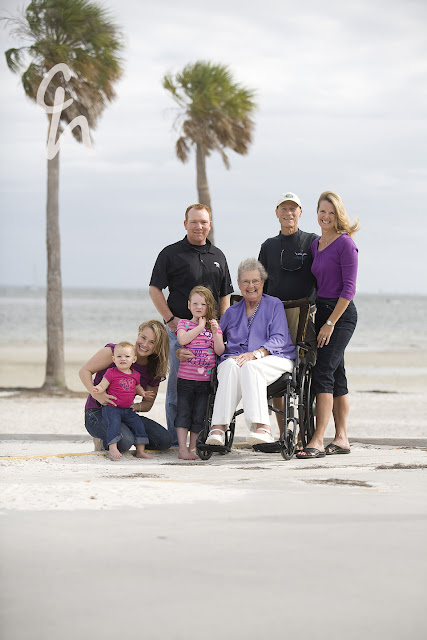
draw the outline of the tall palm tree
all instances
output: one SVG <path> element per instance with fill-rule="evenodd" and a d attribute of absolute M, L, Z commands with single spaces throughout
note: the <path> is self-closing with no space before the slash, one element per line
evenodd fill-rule
<path fill-rule="evenodd" d="M 123 48 L 123 39 L 120 30 L 111 20 L 107 11 L 95 3 L 84 0 L 33 0 L 19 16 L 5 19 L 13 35 L 29 44 L 6 51 L 7 64 L 12 72 L 20 73 L 25 94 L 36 102 L 38 89 L 45 75 L 56 65 L 62 63 L 68 66 L 71 76 L 68 81 L 63 73 L 57 73 L 50 81 L 44 98 L 46 106 L 54 105 L 56 89 L 63 88 L 64 101 L 72 99 L 72 103 L 60 113 L 60 122 L 56 143 L 63 128 L 62 123 L 69 124 L 77 117 L 84 116 L 90 129 L 95 128 L 102 111 L 115 96 L 114 84 L 122 74 L 122 60 L 120 55 Z M 46 218 L 47 267 L 47 356 L 44 389 L 49 391 L 65 389 L 64 353 L 58 195 L 59 191 L 59 151 L 55 156 L 47 161 L 47 199 Z M 72 128 L 72 134 L 78 142 L 82 141 L 83 126 Z M 48 113 L 49 124 L 48 139 L 54 114 Z"/>
<path fill-rule="evenodd" d="M 197 185 L 199 202 L 212 208 L 206 172 L 206 158 L 213 151 L 219 152 L 227 169 L 231 166 L 225 149 L 230 149 L 240 154 L 246 154 L 252 141 L 252 134 L 254 123 L 251 117 L 256 107 L 254 100 L 255 91 L 245 88 L 234 81 L 227 66 L 201 61 L 188 65 L 177 75 L 166 74 L 163 79 L 163 87 L 171 93 L 173 98 L 181 109 L 177 121 L 181 134 L 176 143 L 176 154 L 183 163 L 188 160 L 191 148 L 195 146 L 196 156 Z M 213 226 L 209 238 L 213 243 Z"/>

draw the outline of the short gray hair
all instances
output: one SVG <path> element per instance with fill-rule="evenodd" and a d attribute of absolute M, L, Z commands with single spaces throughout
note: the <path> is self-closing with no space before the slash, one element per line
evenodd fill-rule
<path fill-rule="evenodd" d="M 242 281 L 242 274 L 247 271 L 258 270 L 261 280 L 266 281 L 268 277 L 268 275 L 264 267 L 260 261 L 255 258 L 247 258 L 240 263 L 238 267 L 237 279 L 238 283 Z"/>

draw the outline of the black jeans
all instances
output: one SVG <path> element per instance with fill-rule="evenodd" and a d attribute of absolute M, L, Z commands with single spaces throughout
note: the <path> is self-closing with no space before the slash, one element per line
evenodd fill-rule
<path fill-rule="evenodd" d="M 168 450 L 172 445 L 172 436 L 166 429 L 156 422 L 144 416 L 143 421 L 149 442 L 145 449 Z M 104 449 L 108 450 L 107 437 L 107 422 L 103 416 L 101 408 L 91 409 L 85 412 L 85 428 L 92 437 L 101 438 L 103 442 Z M 117 445 L 120 452 L 128 451 L 135 443 L 134 435 L 127 425 L 121 423 L 121 432 L 122 436 Z"/>
<path fill-rule="evenodd" d="M 197 381 L 178 378 L 177 385 L 178 398 L 177 403 L 177 414 L 175 420 L 175 428 L 185 428 L 194 433 L 198 433 L 203 429 L 206 412 L 208 398 L 211 388 L 211 381 Z"/>
<path fill-rule="evenodd" d="M 317 349 L 317 360 L 313 372 L 313 393 L 329 393 L 336 397 L 342 396 L 348 393 L 346 374 L 344 364 L 344 352 L 354 332 L 357 322 L 357 310 L 352 300 L 346 310 L 337 322 L 332 333 L 329 344 Z M 316 298 L 316 305 L 317 309 L 315 319 L 316 335 L 329 318 L 335 307 L 337 299 Z"/>

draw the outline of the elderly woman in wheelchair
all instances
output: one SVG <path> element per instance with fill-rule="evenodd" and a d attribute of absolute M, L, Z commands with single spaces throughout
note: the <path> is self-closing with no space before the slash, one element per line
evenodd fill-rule
<path fill-rule="evenodd" d="M 245 420 L 250 432 L 246 442 L 254 445 L 274 442 L 270 424 L 266 390 L 268 385 L 279 378 L 283 373 L 292 371 L 296 352 L 295 346 L 292 342 L 282 302 L 276 298 L 263 294 L 263 288 L 267 274 L 262 264 L 253 257 L 240 263 L 238 270 L 238 283 L 243 299 L 225 312 L 220 323 L 226 343 L 224 354 L 220 358 L 217 370 L 218 384 L 214 404 L 210 431 L 206 440 L 206 445 L 224 446 L 227 428 L 241 399 L 243 403 Z"/>

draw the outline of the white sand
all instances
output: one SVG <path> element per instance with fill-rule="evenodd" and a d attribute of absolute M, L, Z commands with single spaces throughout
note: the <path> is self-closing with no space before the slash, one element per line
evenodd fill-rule
<path fill-rule="evenodd" d="M 138 461 L 130 453 L 117 463 L 110 462 L 105 456 L 92 454 L 92 444 L 84 427 L 83 412 L 85 397 L 47 397 L 28 392 L 10 392 L 3 390 L 0 394 L 0 433 L 6 436 L 1 448 L 0 456 L 29 456 L 27 460 L 2 460 L 0 466 L 4 487 L 4 507 L 12 509 L 98 509 L 184 502 L 233 500 L 244 491 L 244 487 L 227 487 L 226 493 L 217 483 L 221 480 L 223 464 L 229 471 L 241 460 L 254 469 L 261 459 L 262 468 L 281 468 L 280 474 L 298 466 L 299 462 L 284 463 L 280 456 L 266 457 L 237 447 L 229 456 L 216 458 L 207 463 L 177 461 L 177 449 L 162 453 L 154 453 L 153 461 Z M 396 354 L 379 354 L 348 354 L 351 411 L 349 422 L 350 438 L 400 438 L 403 447 L 407 438 L 427 438 L 427 414 L 425 355 L 408 351 L 399 355 L 400 370 L 395 368 Z M 17 364 L 6 365 L 9 386 L 36 384 L 31 372 L 36 371 L 40 385 L 43 375 L 43 364 L 34 357 L 31 370 L 27 368 L 30 353 L 26 353 Z M 7 440 L 7 434 L 55 434 L 75 437 L 75 441 L 39 441 Z M 164 404 L 166 384 L 162 382 L 156 402 L 149 416 L 165 426 Z M 353 471 L 364 464 L 364 449 L 359 446 L 359 459 L 352 454 L 350 464 Z M 241 415 L 237 421 L 236 435 L 243 438 L 248 433 Z M 76 379 L 79 362 L 68 364 L 69 379 Z M 334 456 L 334 463 L 348 467 L 348 456 Z M 164 464 L 176 466 L 176 473 L 164 475 L 161 470 Z M 143 479 L 143 490 L 137 489 L 136 478 Z M 278 433 L 274 415 L 271 421 L 274 432 Z M 328 428 L 327 437 L 333 437 L 332 423 Z M 402 375 L 402 369 L 409 369 L 413 375 Z M 380 364 L 382 373 L 377 376 L 376 369 Z M 194 475 L 194 467 L 202 469 Z M 425 459 L 424 450 L 418 457 Z M 361 367 L 366 375 L 358 374 Z M 37 459 L 31 456 L 49 456 Z M 106 485 L 105 478 L 112 480 Z"/>
<path fill-rule="evenodd" d="M 351 406 L 349 433 L 354 437 L 425 437 L 427 433 L 427 368 L 427 352 L 408 351 L 399 353 L 349 353 L 347 359 Z M 37 397 L 32 395 L 0 393 L 0 433 L 23 434 L 62 434 L 85 435 L 83 415 L 84 398 Z M 12 357 L 2 349 L 2 360 L 5 364 L 0 377 L 0 387 L 35 386 L 42 384 L 44 372 L 43 354 L 40 349 L 20 351 Z M 85 392 L 78 376 L 78 369 L 87 353 L 72 352 L 67 359 L 67 382 L 72 390 Z M 162 383 L 153 410 L 147 415 L 165 426 L 164 403 L 166 384 Z M 245 436 L 246 432 L 243 417 L 238 417 L 237 435 Z M 333 434 L 330 426 L 327 436 Z M 271 425 L 275 427 L 274 416 Z"/>
<path fill-rule="evenodd" d="M 378 630 L 391 640 L 404 637 L 409 625 L 413 637 L 423 637 L 423 557 L 426 535 L 425 498 L 426 447 L 406 446 L 408 437 L 427 437 L 424 356 L 399 354 L 400 369 L 396 369 L 394 353 L 381 358 L 381 372 L 376 353 L 348 357 L 351 407 L 349 431 L 351 437 L 402 438 L 398 447 L 353 443 L 351 455 L 333 456 L 309 462 L 258 453 L 237 445 L 228 456 L 215 456 L 209 461 L 177 461 L 177 449 L 153 453 L 153 460 L 138 460 L 128 453 L 118 462 L 111 462 L 104 454 L 94 453 L 83 424 L 84 398 L 41 397 L 33 393 L 0 393 L 0 434 L 67 434 L 75 440 L 4 440 L 0 446 L 2 558 L 7 594 L 4 625 L 14 637 L 60 638 L 113 637 L 186 638 L 226 636 L 236 638 L 282 637 L 284 631 L 294 636 L 339 639 L 351 620 L 356 634 L 364 635 L 367 628 Z M 16 364 L 16 355 L 6 360 L 1 383 L 6 386 L 42 384 L 43 362 L 35 360 L 28 376 L 28 359 Z M 345 594 L 328 627 L 319 623 L 329 609 L 334 595 L 324 585 L 346 585 Z M 266 585 L 270 615 L 253 606 L 254 585 Z M 317 607 L 301 632 L 300 616 L 294 614 L 304 599 Z M 164 424 L 165 383 L 149 416 Z M 322 552 L 314 565 L 302 564 L 314 541 L 320 539 Z M 78 390 L 77 369 L 82 360 L 67 365 L 68 384 Z M 277 613 L 283 609 L 283 585 L 289 585 L 286 608 L 293 613 L 285 624 Z M 224 612 L 209 618 L 206 602 Z M 359 626 L 353 624 L 354 610 L 362 610 Z M 225 606 L 224 583 L 230 593 L 231 607 Z M 236 434 L 247 434 L 240 416 Z M 111 550 L 117 548 L 119 563 L 113 564 Z M 132 611 L 143 613 L 136 623 Z M 104 616 L 106 610 L 125 614 Z"/>
<path fill-rule="evenodd" d="M 410 350 L 396 353 L 376 352 L 365 353 L 349 352 L 346 361 L 350 391 L 351 411 L 349 421 L 349 434 L 354 437 L 427 437 L 427 352 Z M 0 433 L 5 434 L 61 434 L 86 435 L 83 416 L 84 398 L 38 397 L 32 394 L 10 394 L 0 391 Z M 3 365 L 0 376 L 0 387 L 38 387 L 44 382 L 44 350 L 37 348 L 16 350 L 11 347 L 3 348 L 0 353 Z M 78 368 L 92 354 L 88 348 L 67 352 L 67 382 L 71 390 L 85 392 L 78 376 Z M 164 407 L 166 383 L 162 383 L 154 406 L 148 416 L 166 426 Z M 237 435 L 246 436 L 246 429 L 242 415 L 237 422 Z M 276 424 L 273 416 L 271 422 L 274 429 Z M 332 425 L 326 435 L 332 435 Z"/>

